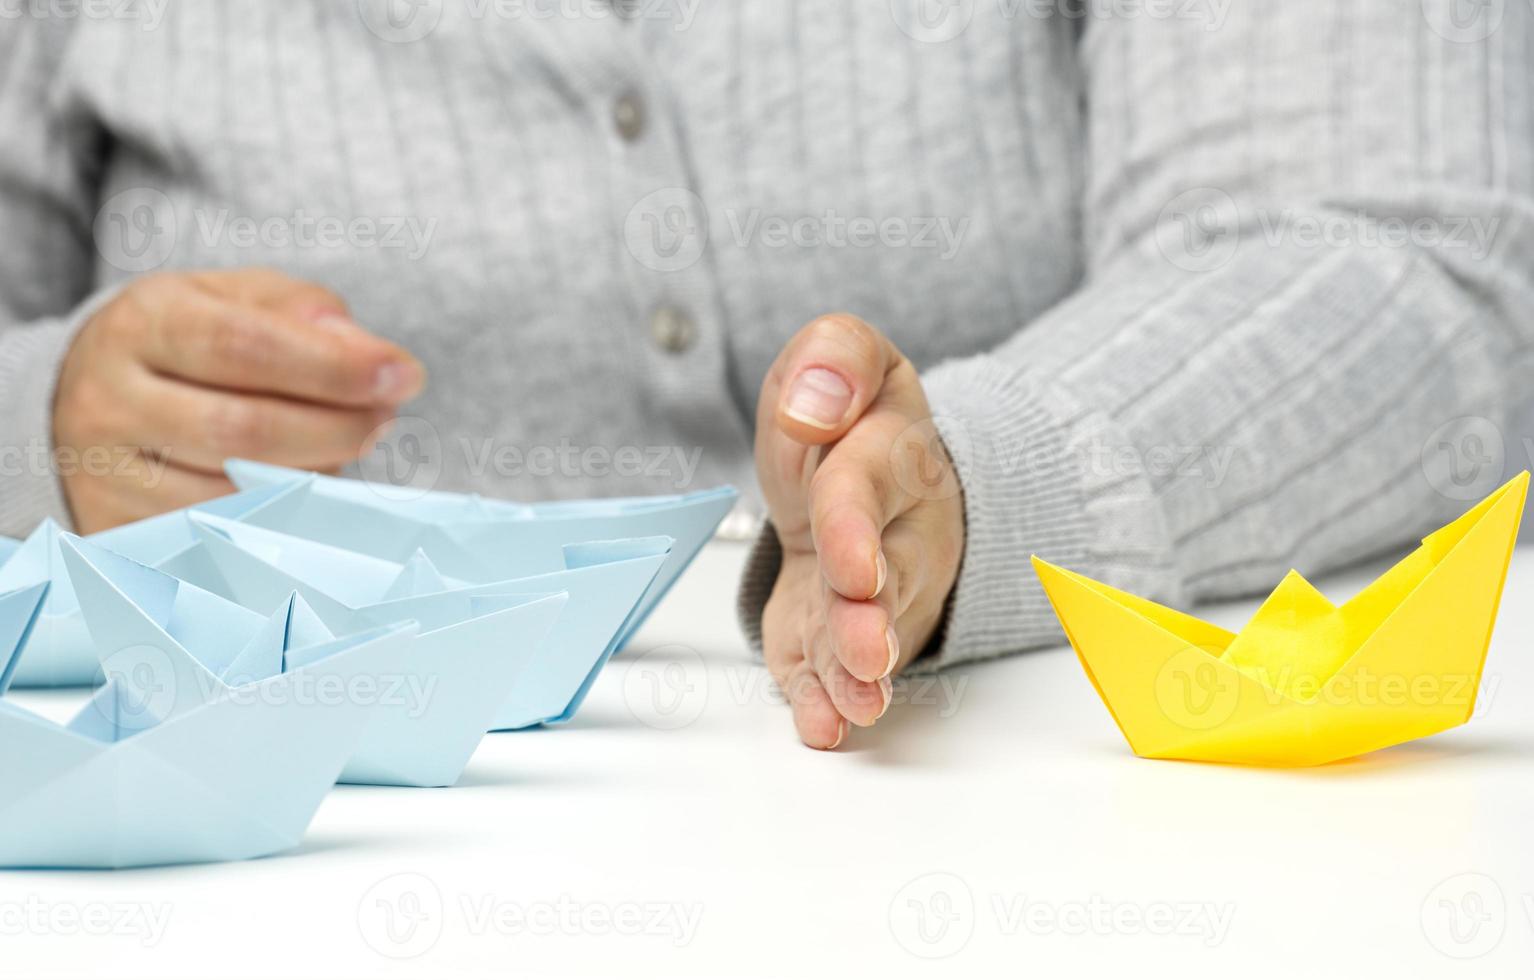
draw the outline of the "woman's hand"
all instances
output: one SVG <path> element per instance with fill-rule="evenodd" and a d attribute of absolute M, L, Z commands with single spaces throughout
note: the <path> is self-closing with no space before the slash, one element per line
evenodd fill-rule
<path fill-rule="evenodd" d="M 830 315 L 808 325 L 785 347 L 764 381 L 757 409 L 756 466 L 783 553 L 781 570 L 762 619 L 765 661 L 790 701 L 799 736 L 807 746 L 826 749 L 841 745 L 850 725 L 871 726 L 890 705 L 891 677 L 925 649 L 939 626 L 959 569 L 965 534 L 963 503 L 956 475 L 939 438 L 916 369 L 880 331 L 849 315 Z"/>
<path fill-rule="evenodd" d="M 244 270 L 156 275 L 133 282 L 82 327 L 63 363 L 55 394 L 53 434 L 57 449 L 70 451 L 82 464 L 61 469 L 61 481 L 79 532 L 87 533 L 208 499 L 233 489 L 222 473 L 222 461 L 234 455 L 318 470 L 335 470 L 367 451 L 369 436 L 424 385 L 422 366 L 404 350 L 352 324 L 343 300 L 323 288 L 266 269 Z M 83 465 L 92 458 L 111 461 L 109 465 Z"/>

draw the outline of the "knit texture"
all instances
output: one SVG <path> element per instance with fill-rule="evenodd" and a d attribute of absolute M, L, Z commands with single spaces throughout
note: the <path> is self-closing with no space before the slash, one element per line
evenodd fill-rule
<path fill-rule="evenodd" d="M 624 4 L 625 18 L 591 5 L 428 2 L 391 21 L 382 2 L 169 1 L 125 20 L 33 14 L 0 30 L 0 451 L 0 533 L 23 534 L 45 516 L 66 519 L 54 471 L 13 458 L 50 440 L 52 384 L 89 297 L 139 275 L 189 268 L 271 265 L 341 292 L 362 324 L 407 346 L 427 364 L 433 382 L 400 429 L 424 445 L 439 487 L 518 497 L 676 491 L 730 481 L 750 489 L 751 411 L 760 379 L 785 340 L 817 313 L 849 309 L 885 330 L 920 367 L 960 471 L 969 523 L 963 568 L 935 666 L 1058 641 L 1059 633 L 1027 561 L 1032 552 L 1136 592 L 1179 603 L 1267 588 L 1292 564 L 1312 573 L 1405 543 L 1467 505 L 1458 464 L 1487 432 L 1502 438 L 1495 476 L 1524 464 L 1508 412 L 1534 378 L 1528 310 L 1534 297 L 1534 29 L 1528 4 L 1486 5 L 1496 28 L 1480 34 L 1444 0 L 1177 3 L 1106 17 L 1111 4 L 1059 5 L 873 0 Z M 742 611 L 751 634 L 776 573 L 770 537 L 743 584 Z"/>

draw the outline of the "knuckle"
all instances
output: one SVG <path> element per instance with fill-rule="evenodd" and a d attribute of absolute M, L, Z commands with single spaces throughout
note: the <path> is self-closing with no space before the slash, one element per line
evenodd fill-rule
<path fill-rule="evenodd" d="M 116 345 L 136 339 L 145 324 L 151 320 L 152 294 L 141 292 L 131 287 L 100 310 L 91 320 L 90 327 L 96 338 L 107 344 Z"/>
<path fill-rule="evenodd" d="M 814 339 L 840 348 L 857 360 L 867 362 L 877 362 L 882 346 L 882 335 L 874 328 L 860 319 L 849 314 L 838 313 L 822 317 L 810 326 L 811 334 Z"/>
<path fill-rule="evenodd" d="M 342 313 L 348 312 L 348 305 L 339 295 L 324 287 L 308 282 L 295 281 L 288 291 L 287 301 L 295 307 L 312 310 L 326 310 Z"/>
<path fill-rule="evenodd" d="M 811 477 L 810 492 L 818 510 L 825 514 L 849 506 L 861 507 L 872 501 L 886 500 L 891 486 L 890 475 L 879 467 L 853 462 L 835 461 L 821 466 Z"/>
<path fill-rule="evenodd" d="M 272 348 L 271 339 L 261 320 L 245 310 L 235 310 L 220 316 L 211 330 L 203 331 L 201 339 L 210 358 L 219 363 L 240 366 L 245 369 L 258 369 L 266 366 L 270 360 Z"/>
<path fill-rule="evenodd" d="M 270 419 L 256 404 L 241 398 L 230 397 L 220 399 L 206 411 L 204 418 L 204 433 L 207 445 L 215 453 L 224 456 L 255 455 L 265 450 L 271 441 Z"/>
<path fill-rule="evenodd" d="M 331 392 L 346 397 L 361 399 L 371 395 L 372 380 L 382 364 L 381 360 L 337 337 L 326 337 L 317 351 L 317 356 L 314 362 L 322 384 Z"/>

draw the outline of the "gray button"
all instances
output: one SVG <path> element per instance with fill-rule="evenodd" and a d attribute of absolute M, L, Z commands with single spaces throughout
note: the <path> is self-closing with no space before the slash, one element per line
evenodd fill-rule
<path fill-rule="evenodd" d="M 638 140 L 644 133 L 646 122 L 646 115 L 643 101 L 636 93 L 628 92 L 618 97 L 613 106 L 613 119 L 619 134 L 627 141 L 632 142 Z"/>
<path fill-rule="evenodd" d="M 684 312 L 673 307 L 661 307 L 652 314 L 651 325 L 652 338 L 659 349 L 669 353 L 680 354 L 690 349 L 697 340 L 697 328 L 693 319 Z"/>

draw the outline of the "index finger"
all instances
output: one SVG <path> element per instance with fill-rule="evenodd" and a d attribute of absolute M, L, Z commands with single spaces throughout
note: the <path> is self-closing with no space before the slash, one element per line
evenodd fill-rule
<path fill-rule="evenodd" d="M 189 290 L 181 291 L 162 308 L 152 312 L 141 358 L 152 369 L 195 383 L 222 388 L 281 395 L 314 402 L 352 407 L 397 405 L 420 393 L 425 375 L 420 363 L 401 347 L 360 330 L 335 330 L 280 313 Z"/>

